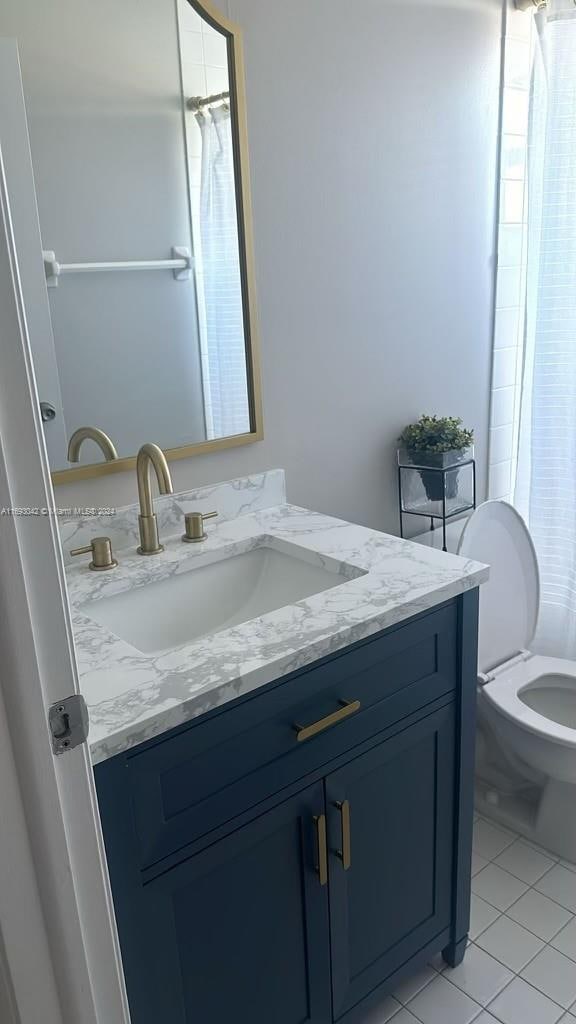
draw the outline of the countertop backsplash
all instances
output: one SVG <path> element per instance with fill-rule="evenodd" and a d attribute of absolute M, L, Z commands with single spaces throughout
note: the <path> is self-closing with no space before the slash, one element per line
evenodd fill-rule
<path fill-rule="evenodd" d="M 283 469 L 273 469 L 265 472 L 171 495 L 154 497 L 154 509 L 157 515 L 160 537 L 174 535 L 180 528 L 184 529 L 184 515 L 189 512 L 218 512 L 218 522 L 226 522 L 247 514 L 284 504 L 286 500 L 285 474 Z M 88 545 L 95 536 L 110 536 L 114 552 L 139 544 L 138 521 L 139 505 L 134 504 L 98 514 L 100 510 L 75 510 L 70 514 L 60 515 L 59 522 L 65 565 L 76 564 L 76 559 L 71 556 L 70 550 Z"/>

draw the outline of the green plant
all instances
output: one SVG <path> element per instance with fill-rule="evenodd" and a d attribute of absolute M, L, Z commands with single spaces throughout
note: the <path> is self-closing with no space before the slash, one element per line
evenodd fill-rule
<path fill-rule="evenodd" d="M 468 448 L 472 445 L 474 436 L 473 431 L 462 427 L 462 419 L 453 417 L 441 417 L 422 415 L 417 422 L 409 425 L 405 428 L 400 436 L 399 441 L 408 451 L 417 452 L 443 453 L 456 450 L 460 451 Z"/>

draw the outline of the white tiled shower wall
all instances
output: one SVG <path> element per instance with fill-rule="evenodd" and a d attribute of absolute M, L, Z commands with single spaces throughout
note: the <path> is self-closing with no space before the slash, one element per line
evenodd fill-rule
<path fill-rule="evenodd" d="M 219 93 L 229 88 L 227 52 L 226 38 L 209 25 L 192 7 L 187 0 L 177 0 L 183 87 L 185 97 L 205 96 Z M 192 190 L 193 206 L 197 211 L 199 197 L 201 174 L 201 136 L 194 114 L 189 111 L 186 118 L 186 128 L 190 184 Z"/>
<path fill-rule="evenodd" d="M 532 38 L 534 23 L 532 13 L 515 10 L 513 0 L 508 0 L 505 19 L 503 95 L 500 174 L 500 202 L 498 232 L 498 257 L 490 429 L 489 497 L 508 500 L 512 498 L 519 420 L 523 348 L 526 265 L 527 253 L 526 194 L 527 141 Z"/>

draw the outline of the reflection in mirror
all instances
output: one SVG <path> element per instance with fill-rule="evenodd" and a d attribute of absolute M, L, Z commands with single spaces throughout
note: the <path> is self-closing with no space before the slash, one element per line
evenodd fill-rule
<path fill-rule="evenodd" d="M 37 0 L 4 0 L 0 14 L 0 35 L 14 35 L 19 43 L 53 336 L 32 339 L 45 434 L 52 470 L 70 469 L 68 444 L 74 432 L 89 425 L 109 436 L 120 460 L 134 456 L 143 442 L 152 440 L 177 457 L 206 442 L 246 435 L 246 441 L 260 436 L 249 235 L 239 39 L 229 23 L 216 19 L 212 6 L 181 0 L 104 0 L 93 6 L 74 0 L 52 0 L 49 15 L 40 18 Z M 83 464 L 103 461 L 103 453 L 88 441 L 74 457 Z"/>
<path fill-rule="evenodd" d="M 245 433 L 250 429 L 245 360 L 242 293 L 235 183 L 229 63 L 227 37 L 192 8 L 188 0 L 178 0 L 182 78 L 188 115 L 185 119 L 190 189 L 192 227 L 196 264 L 198 319 L 204 386 L 204 410 L 207 438 L 215 438 Z M 200 43 L 202 47 L 202 63 L 197 60 Z"/>

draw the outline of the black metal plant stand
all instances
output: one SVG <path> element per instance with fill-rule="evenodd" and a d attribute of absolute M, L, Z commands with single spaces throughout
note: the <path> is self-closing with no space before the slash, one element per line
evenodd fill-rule
<path fill-rule="evenodd" d="M 437 522 L 442 522 L 443 551 L 447 552 L 447 523 L 476 508 L 476 466 L 473 454 L 461 460 L 457 459 L 444 465 L 434 465 L 427 459 L 419 463 L 417 455 L 400 450 L 398 454 L 398 489 L 400 536 L 404 539 L 404 516 L 408 515 L 430 519 L 430 530 L 434 531 Z M 436 489 L 439 496 L 434 498 L 428 497 L 426 491 Z M 454 491 L 454 495 L 449 494 L 450 488 Z M 427 487 L 423 482 L 425 478 L 427 482 Z"/>

